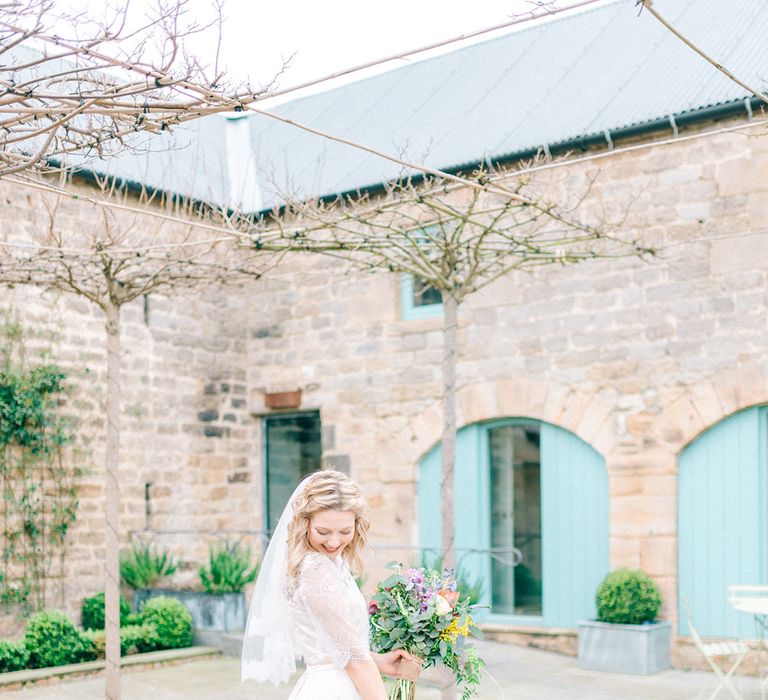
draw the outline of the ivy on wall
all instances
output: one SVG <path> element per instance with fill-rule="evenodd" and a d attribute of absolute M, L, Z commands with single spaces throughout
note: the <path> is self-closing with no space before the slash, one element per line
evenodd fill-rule
<path fill-rule="evenodd" d="M 2 560 L 0 564 L 0 606 L 18 604 L 23 614 L 45 607 L 50 593 L 49 579 L 63 580 L 67 534 L 76 517 L 78 505 L 77 486 L 83 470 L 72 464 L 74 455 L 72 423 L 61 415 L 66 375 L 54 362 L 28 362 L 24 330 L 18 322 L 6 320 L 0 324 L 0 492 L 2 496 Z"/>

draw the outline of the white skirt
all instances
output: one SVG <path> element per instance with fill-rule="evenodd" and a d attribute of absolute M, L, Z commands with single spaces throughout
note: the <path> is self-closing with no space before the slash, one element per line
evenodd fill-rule
<path fill-rule="evenodd" d="M 293 688 L 288 700 L 363 700 L 348 674 L 345 670 L 336 668 L 333 664 L 320 664 L 308 666 Z"/>

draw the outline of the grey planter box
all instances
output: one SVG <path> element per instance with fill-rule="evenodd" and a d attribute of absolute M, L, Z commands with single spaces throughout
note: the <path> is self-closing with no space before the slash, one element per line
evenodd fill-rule
<path fill-rule="evenodd" d="M 671 625 L 666 620 L 648 624 L 634 625 L 611 624 L 588 620 L 578 622 L 578 664 L 581 669 L 640 675 L 648 675 L 670 668 L 670 647 Z"/>
<path fill-rule="evenodd" d="M 134 609 L 138 610 L 143 602 L 154 597 L 165 596 L 175 598 L 184 604 L 191 614 L 193 627 L 197 631 L 214 631 L 219 632 L 240 631 L 245 629 L 247 618 L 247 611 L 245 593 L 210 594 L 206 592 L 163 589 L 140 589 L 135 592 L 134 601 Z"/>

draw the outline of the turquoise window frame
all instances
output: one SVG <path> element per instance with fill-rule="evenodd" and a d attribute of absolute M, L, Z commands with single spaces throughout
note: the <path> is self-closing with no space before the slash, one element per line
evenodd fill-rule
<path fill-rule="evenodd" d="M 414 276 L 409 273 L 404 273 L 401 277 L 401 315 L 404 320 L 410 320 L 431 318 L 435 318 L 441 316 L 443 312 L 443 303 L 423 305 L 421 306 L 414 304 Z M 422 228 L 425 232 L 437 228 L 437 224 Z"/>
<path fill-rule="evenodd" d="M 401 303 L 402 319 L 408 320 L 432 318 L 436 318 L 441 316 L 443 312 L 443 303 L 418 306 L 414 304 L 414 280 L 413 275 L 405 273 L 401 277 Z"/>

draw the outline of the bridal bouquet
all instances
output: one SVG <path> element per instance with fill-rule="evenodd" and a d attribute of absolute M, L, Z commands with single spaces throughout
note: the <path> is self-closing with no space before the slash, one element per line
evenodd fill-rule
<path fill-rule="evenodd" d="M 421 668 L 427 668 L 440 662 L 451 669 L 459 685 L 463 687 L 462 700 L 470 700 L 477 691 L 484 662 L 478 657 L 474 647 L 463 644 L 465 638 L 471 635 L 482 638 L 472 618 L 469 597 L 461 598 L 453 573 L 447 570 L 441 574 L 438 570 L 423 567 L 403 569 L 402 565 L 393 562 L 387 565 L 397 571 L 379 584 L 369 606 L 369 617 L 373 650 L 383 653 L 395 649 L 404 649 L 422 660 Z M 390 694 L 390 700 L 415 700 L 415 681 L 407 678 L 398 678 Z"/>

